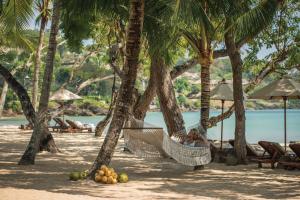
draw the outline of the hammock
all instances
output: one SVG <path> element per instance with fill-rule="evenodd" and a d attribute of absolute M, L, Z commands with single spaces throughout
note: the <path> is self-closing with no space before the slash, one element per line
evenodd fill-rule
<path fill-rule="evenodd" d="M 135 119 L 131 119 L 128 125 L 127 124 L 128 128 L 123 128 L 123 133 L 126 147 L 133 153 L 140 157 L 148 158 L 163 157 L 171 157 L 179 163 L 189 166 L 193 166 L 204 165 L 208 164 L 211 160 L 211 154 L 209 146 L 205 146 L 195 147 L 184 145 L 180 143 L 172 138 L 161 128 L 157 128 L 150 124 Z"/>

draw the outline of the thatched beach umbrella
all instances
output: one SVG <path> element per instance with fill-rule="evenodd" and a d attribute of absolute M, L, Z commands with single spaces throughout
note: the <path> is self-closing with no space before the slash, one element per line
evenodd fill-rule
<path fill-rule="evenodd" d="M 221 100 L 222 106 L 222 116 L 224 112 L 224 105 L 225 101 L 233 101 L 233 85 L 226 82 L 224 78 L 223 80 L 219 82 L 217 86 L 211 91 L 211 95 L 210 99 L 213 100 Z M 222 118 L 221 125 L 221 144 L 220 148 L 222 149 L 223 135 L 223 120 Z"/>
<path fill-rule="evenodd" d="M 286 103 L 287 99 L 300 99 L 300 83 L 297 82 L 289 78 L 282 78 L 273 82 L 251 94 L 249 98 L 254 99 L 263 99 L 267 100 L 274 99 L 283 99 L 284 103 L 284 135 L 285 151 L 286 149 L 287 138 L 286 127 Z"/>
<path fill-rule="evenodd" d="M 77 100 L 82 99 L 82 97 L 78 96 L 79 95 L 73 93 L 70 91 L 63 88 L 62 88 L 58 90 L 51 95 L 50 100 L 55 101 L 61 101 L 62 103 L 62 109 L 64 109 L 64 101 Z M 63 121 L 64 119 L 64 110 L 63 112 Z"/>

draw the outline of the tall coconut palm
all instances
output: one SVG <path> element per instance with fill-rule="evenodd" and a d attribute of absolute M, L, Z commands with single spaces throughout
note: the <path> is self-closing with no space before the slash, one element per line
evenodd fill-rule
<path fill-rule="evenodd" d="M 34 125 L 34 129 L 29 143 L 19 163 L 20 164 L 25 165 L 34 164 L 36 155 L 39 151 L 40 143 L 46 138 L 52 141 L 52 147 L 55 152 L 56 148 L 52 136 L 48 130 L 47 125 L 47 120 L 46 122 L 48 107 L 52 78 L 54 63 L 54 59 L 56 51 L 57 41 L 57 37 L 59 25 L 61 2 L 60 0 L 53 0 L 53 12 L 52 16 L 50 34 L 49 41 L 48 50 L 46 58 L 46 65 L 44 74 L 41 94 L 41 98 L 37 115 L 35 119 Z"/>
<path fill-rule="evenodd" d="M 36 22 L 40 21 L 39 39 L 38 44 L 35 55 L 34 68 L 33 78 L 32 95 L 32 103 L 35 111 L 37 107 L 39 87 L 39 78 L 41 62 L 41 53 L 43 48 L 43 44 L 45 32 L 46 25 L 49 17 L 50 15 L 50 11 L 48 8 L 50 0 L 36 0 L 35 3 L 37 8 L 39 12 L 39 15 Z"/>
<path fill-rule="evenodd" d="M 140 49 L 140 45 L 142 30 L 144 19 L 144 0 L 130 0 L 129 21 L 127 29 L 126 48 L 126 55 L 124 67 L 124 77 L 121 84 L 115 109 L 109 129 L 107 135 L 96 159 L 91 169 L 91 174 L 94 175 L 97 169 L 103 164 L 109 164 L 110 162 L 116 145 L 122 128 L 128 116 L 129 107 L 131 107 L 132 103 L 132 97 L 137 74 L 139 57 Z"/>
<path fill-rule="evenodd" d="M 260 3 L 255 7 L 251 9 L 253 5 L 238 3 L 231 2 L 225 7 L 224 12 L 225 17 L 226 21 L 225 26 L 226 31 L 224 35 L 226 48 L 231 62 L 233 75 L 233 87 L 235 111 L 235 119 L 236 123 L 235 128 L 235 152 L 239 163 L 246 163 L 246 149 L 245 126 L 245 113 L 243 92 L 242 77 L 243 63 L 240 52 L 241 43 L 243 43 L 243 41 L 247 41 L 254 37 L 267 26 L 271 23 L 278 7 L 283 1 L 277 0 L 268 0 Z"/>
<path fill-rule="evenodd" d="M 204 0 L 200 1 L 194 0 L 183 1 L 181 0 L 177 0 L 176 12 L 174 13 L 179 17 L 179 20 L 183 21 L 185 25 L 183 27 L 181 32 L 183 36 L 189 43 L 193 49 L 196 53 L 198 58 L 198 62 L 201 66 L 201 71 L 200 75 L 201 79 L 201 102 L 200 119 L 200 123 L 206 131 L 208 127 L 210 104 L 210 66 L 213 61 L 213 50 L 212 43 L 216 41 L 216 29 L 211 21 L 216 18 L 214 10 L 214 4 L 209 1 Z"/>

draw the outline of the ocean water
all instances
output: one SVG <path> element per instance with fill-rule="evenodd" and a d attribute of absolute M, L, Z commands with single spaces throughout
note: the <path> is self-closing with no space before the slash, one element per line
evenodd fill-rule
<path fill-rule="evenodd" d="M 246 113 L 246 137 L 247 141 L 251 143 L 255 143 L 260 140 L 265 140 L 283 143 L 284 141 L 284 137 L 283 110 L 258 110 L 252 111 L 248 110 Z M 287 141 L 300 141 L 300 110 L 293 109 L 295 110 L 287 110 Z M 158 112 L 148 112 L 145 121 L 154 125 L 154 126 L 166 128 L 163 118 L 162 113 Z M 235 120 L 234 114 L 228 119 L 224 120 L 224 140 L 226 140 L 234 138 Z M 184 112 L 183 115 L 187 128 L 196 124 L 199 122 L 200 116 L 199 112 Z M 76 117 L 66 116 L 65 119 L 71 119 L 80 121 L 84 123 L 91 123 L 96 124 L 105 116 L 82 116 Z M 11 118 L 9 119 L 4 119 L 0 120 L 0 125 L 18 125 L 27 123 L 25 118 Z M 220 139 L 220 122 L 218 125 L 208 130 L 208 138 L 215 139 Z M 211 110 L 211 116 L 214 116 L 220 114 L 220 110 Z"/>

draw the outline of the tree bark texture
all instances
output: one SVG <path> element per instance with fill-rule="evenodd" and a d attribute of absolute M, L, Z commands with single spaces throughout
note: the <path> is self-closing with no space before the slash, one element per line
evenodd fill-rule
<path fill-rule="evenodd" d="M 29 143 L 19 163 L 19 164 L 26 165 L 34 164 L 35 159 L 36 155 L 40 149 L 40 144 L 42 139 L 52 140 L 54 145 L 53 137 L 48 130 L 47 125 L 47 114 L 49 98 L 53 72 L 54 63 L 54 59 L 56 51 L 57 42 L 56 39 L 58 31 L 59 26 L 60 8 L 60 0 L 54 0 L 53 5 L 53 11 L 49 41 L 48 50 L 46 59 L 46 63 L 40 100 L 38 113 L 34 123 L 34 129 Z M 52 150 L 56 152 L 56 147 Z"/>
<path fill-rule="evenodd" d="M 208 63 L 202 63 L 201 66 L 201 116 L 200 121 L 202 126 L 205 131 L 207 131 L 209 125 L 209 121 L 210 103 L 210 62 L 206 62 Z"/>
<path fill-rule="evenodd" d="M 230 29 L 225 35 L 225 43 L 229 57 L 231 62 L 233 75 L 233 91 L 235 110 L 235 142 L 234 147 L 237 158 L 239 164 L 244 164 L 247 162 L 246 155 L 246 149 L 245 126 L 245 116 L 244 101 L 242 81 L 242 70 L 243 64 L 240 53 L 238 47 L 236 49 L 234 32 Z"/>
<path fill-rule="evenodd" d="M 96 159 L 90 170 L 90 176 L 93 177 L 97 169 L 103 164 L 109 165 L 112 157 L 120 135 L 122 129 L 126 120 L 129 115 L 128 111 L 129 111 L 132 106 L 132 97 L 135 83 L 137 75 L 138 66 L 138 62 L 141 44 L 141 36 L 144 19 L 144 0 L 130 0 L 129 21 L 127 30 L 126 47 L 126 54 L 124 66 L 124 77 L 120 87 L 115 109 L 113 115 L 111 123 L 109 129 L 102 146 Z"/>

